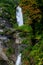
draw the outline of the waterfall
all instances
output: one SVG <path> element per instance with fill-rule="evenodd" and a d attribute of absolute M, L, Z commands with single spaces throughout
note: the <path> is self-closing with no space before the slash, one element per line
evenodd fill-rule
<path fill-rule="evenodd" d="M 23 19 L 22 8 L 19 6 L 17 6 L 16 11 L 16 17 L 18 25 L 18 26 L 22 26 L 23 24 Z"/>
<path fill-rule="evenodd" d="M 16 64 L 14 65 L 21 65 L 21 52 L 17 57 Z"/>

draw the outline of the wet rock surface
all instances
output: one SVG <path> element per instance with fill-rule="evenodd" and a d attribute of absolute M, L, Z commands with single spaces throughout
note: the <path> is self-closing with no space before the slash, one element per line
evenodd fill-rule
<path fill-rule="evenodd" d="M 9 64 L 5 61 L 4 60 L 0 60 L 0 65 L 7 65 Z"/>
<path fill-rule="evenodd" d="M 19 36 L 19 32 L 15 28 L 13 29 L 13 27 L 15 25 L 11 24 L 13 22 L 13 24 L 15 19 L 14 19 L 15 18 L 14 15 L 12 15 L 14 12 L 12 14 L 10 13 L 12 10 L 11 11 L 9 10 L 9 8 L 7 9 L 8 11 L 4 10 L 4 7 L 3 8 L 0 7 L 0 13 L 2 16 L 0 16 L 0 60 L 2 58 L 2 65 L 4 64 L 4 65 L 10 65 L 9 63 L 11 63 L 11 65 L 14 65 L 15 62 L 16 62 L 18 54 L 19 55 L 20 52 L 20 47 L 21 47 L 22 40 L 21 37 Z M 21 7 L 19 7 L 19 6 L 17 7 L 18 8 L 18 13 L 17 13 L 17 9 L 16 9 L 16 12 L 17 14 L 15 15 L 17 17 L 17 16 L 21 18 L 17 18 L 17 21 L 16 22 L 18 22 L 18 26 L 22 26 L 23 25 L 23 15 L 22 15 L 22 10 Z M 8 11 L 10 11 L 9 13 Z M 20 17 L 20 15 L 22 16 Z M 5 8 L 6 8 L 6 5 Z M 19 13 L 19 16 L 18 16 Z M 20 20 L 18 21 L 18 20 Z M 10 22 L 10 21 L 12 21 Z M 14 49 L 12 50 L 12 49 Z M 7 63 L 8 62 L 8 64 Z M 5 12 L 4 11 L 5 11 Z M 20 22 L 21 21 L 21 22 Z M 13 25 L 13 26 L 12 25 Z M 1 62 L 1 61 L 0 61 Z M 8 61 L 9 61 L 9 62 Z M 14 62 L 14 63 L 13 62 Z"/>
<path fill-rule="evenodd" d="M 8 21 L 5 20 L 3 20 L 3 18 L 0 18 L 0 24 L 2 25 L 0 26 L 0 32 L 2 32 L 2 29 L 3 29 L 3 31 L 5 34 L 2 33 L 2 34 L 0 34 L 0 60 L 1 60 L 1 57 L 3 59 L 2 63 L 4 63 L 4 65 L 6 65 L 6 62 L 5 61 L 10 60 L 13 61 L 15 64 L 18 55 L 20 53 L 20 47 L 21 47 L 22 39 L 20 38 L 20 36 L 19 36 L 19 32 L 17 32 L 16 30 L 12 28 L 11 26 L 10 27 Z M 6 54 L 7 49 L 9 49 L 9 46 L 11 46 L 12 43 L 12 48 L 15 48 L 13 49 L 14 50 L 14 53 L 11 54 L 11 55 L 8 56 Z M 8 42 L 12 40 L 12 42 Z M 4 28 L 3 28 L 3 25 L 4 25 Z M 13 52 L 9 50 L 10 52 Z M 3 54 L 1 54 L 1 51 Z M 5 51 L 3 52 L 3 50 Z M 8 43 L 10 43 L 8 44 Z M 1 49 L 3 49 L 1 50 Z M 9 58 L 7 59 L 7 58 Z M 4 60 L 6 60 L 4 61 Z M 14 35 L 13 35 L 14 34 Z M 5 49 L 5 50 L 4 49 Z M 2 56 L 1 56 L 2 55 Z M 3 64 L 2 65 L 3 65 Z M 7 64 L 8 65 L 8 64 Z"/>

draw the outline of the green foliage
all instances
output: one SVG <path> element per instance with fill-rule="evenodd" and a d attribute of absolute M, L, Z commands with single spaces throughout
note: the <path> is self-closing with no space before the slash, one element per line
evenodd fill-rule
<path fill-rule="evenodd" d="M 12 55 L 14 52 L 13 48 L 11 47 L 9 47 L 6 52 L 6 54 L 8 57 Z"/>
<path fill-rule="evenodd" d="M 31 26 L 29 25 L 24 25 L 17 28 L 17 29 L 22 31 L 25 32 L 31 32 L 32 30 Z"/>
<path fill-rule="evenodd" d="M 15 7 L 16 9 L 16 3 L 18 3 L 14 0 L 0 0 L 0 6 L 1 10 L 0 13 L 0 17 L 1 17 L 7 20 L 11 23 L 13 28 L 17 30 L 20 34 L 20 37 L 23 38 L 22 44 L 26 44 L 27 46 L 22 52 L 22 57 L 23 65 L 43 65 L 43 23 L 42 25 L 43 21 L 43 0 L 24 0 L 26 1 L 22 0 L 21 1 L 19 0 L 17 1 L 21 4 L 20 5 L 23 9 L 24 25 L 19 27 L 18 26 L 16 22 L 16 16 L 15 18 L 16 15 L 15 13 L 16 11 Z M 9 43 L 8 42 L 8 47 L 9 47 L 6 53 L 8 57 L 13 53 L 14 53 L 14 48 L 13 50 L 12 45 L 13 41 L 11 39 Z M 7 31 L 7 34 L 9 34 L 13 31 L 5 29 L 6 31 L 4 33 L 0 33 L 1 34 L 5 34 Z M 33 43 L 31 40 L 31 39 L 35 39 L 36 42 L 34 42 L 34 47 L 32 43 Z M 4 27 L 5 26 L 1 27 L 4 28 Z M 37 39 L 38 41 L 39 42 L 36 41 Z"/>
<path fill-rule="evenodd" d="M 23 9 L 24 16 L 24 20 L 25 22 L 24 23 L 28 25 L 30 24 L 31 28 L 32 26 L 32 30 L 31 33 L 33 34 L 31 34 L 29 33 L 26 37 L 26 33 L 25 35 L 26 39 L 22 41 L 24 42 L 22 43 L 29 45 L 30 44 L 30 48 L 29 46 L 23 51 L 22 50 L 23 54 L 23 60 L 24 58 L 23 62 L 24 64 L 22 65 L 29 65 L 29 64 L 32 65 L 30 64 L 35 65 L 43 65 L 43 50 L 42 52 L 43 48 L 43 44 L 41 43 L 43 43 L 42 38 L 43 40 L 43 23 L 42 25 L 43 19 L 43 11 L 42 13 L 43 9 L 43 1 L 41 0 L 29 0 L 30 4 L 26 2 L 28 2 L 28 0 L 24 0 L 26 1 L 22 0 L 22 4 L 21 5 Z M 36 41 L 34 41 L 30 43 L 30 41 L 32 40 L 30 39 L 39 40 L 35 42 Z M 29 62 L 28 64 L 25 63 L 27 59 L 28 63 Z M 31 45 L 33 42 L 34 44 L 34 46 Z M 31 20 L 28 19 L 30 18 Z M 30 30 L 29 28 L 28 31 Z M 28 13 L 27 11 L 28 9 Z M 31 22 L 32 20 L 32 24 Z M 28 35 L 30 34 L 30 36 Z M 31 47 L 31 51 L 30 49 Z M 31 17 L 29 17 L 29 16 L 30 16 Z M 27 24 L 27 22 L 28 22 L 28 23 Z M 31 23 L 29 23 L 29 22 L 30 22 Z M 29 27 L 30 26 L 28 26 L 28 27 Z M 26 28 L 26 27 L 25 26 L 25 28 Z M 23 33 L 22 32 L 22 34 L 23 34 Z M 27 38 L 28 38 L 28 39 L 27 40 Z"/>
<path fill-rule="evenodd" d="M 37 64 L 38 65 L 42 65 L 43 63 L 42 64 L 43 58 L 43 48 L 42 43 L 43 45 L 43 40 L 42 40 L 33 47 L 31 52 L 30 55 L 31 56 L 33 57 L 35 61 L 35 65 Z"/>
<path fill-rule="evenodd" d="M 13 4 L 16 2 L 13 0 L 3 0 L 5 1 L 1 0 L 0 2 L 0 6 L 2 13 L 1 11 L 0 16 L 7 19 L 12 25 L 14 28 L 13 24 L 15 24 L 15 10 L 16 4 Z"/>

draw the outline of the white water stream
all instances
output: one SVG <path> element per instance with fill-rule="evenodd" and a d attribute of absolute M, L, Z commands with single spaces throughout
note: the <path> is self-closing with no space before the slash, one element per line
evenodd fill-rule
<path fill-rule="evenodd" d="M 23 24 L 23 18 L 22 9 L 19 5 L 16 9 L 16 17 L 18 25 L 18 26 L 22 26 Z M 15 65 L 21 65 L 21 54 L 22 53 L 18 54 L 17 58 L 16 63 Z"/>
<path fill-rule="evenodd" d="M 19 5 L 16 9 L 16 17 L 18 25 L 18 26 L 22 26 L 23 24 L 23 18 L 22 9 Z"/>
<path fill-rule="evenodd" d="M 21 52 L 17 57 L 16 64 L 14 65 L 21 65 Z"/>

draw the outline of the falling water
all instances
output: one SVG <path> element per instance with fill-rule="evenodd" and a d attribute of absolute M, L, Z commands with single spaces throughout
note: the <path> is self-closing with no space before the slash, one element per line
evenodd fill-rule
<path fill-rule="evenodd" d="M 18 26 L 22 26 L 23 24 L 23 17 L 22 10 L 20 6 L 19 5 L 16 9 L 16 17 L 18 25 Z M 16 64 L 14 65 L 21 65 L 21 52 L 17 57 Z"/>
<path fill-rule="evenodd" d="M 22 9 L 19 5 L 16 9 L 16 17 L 18 25 L 18 26 L 22 26 L 23 24 L 23 20 Z"/>
<path fill-rule="evenodd" d="M 16 64 L 14 65 L 21 65 L 21 52 L 17 57 Z"/>

